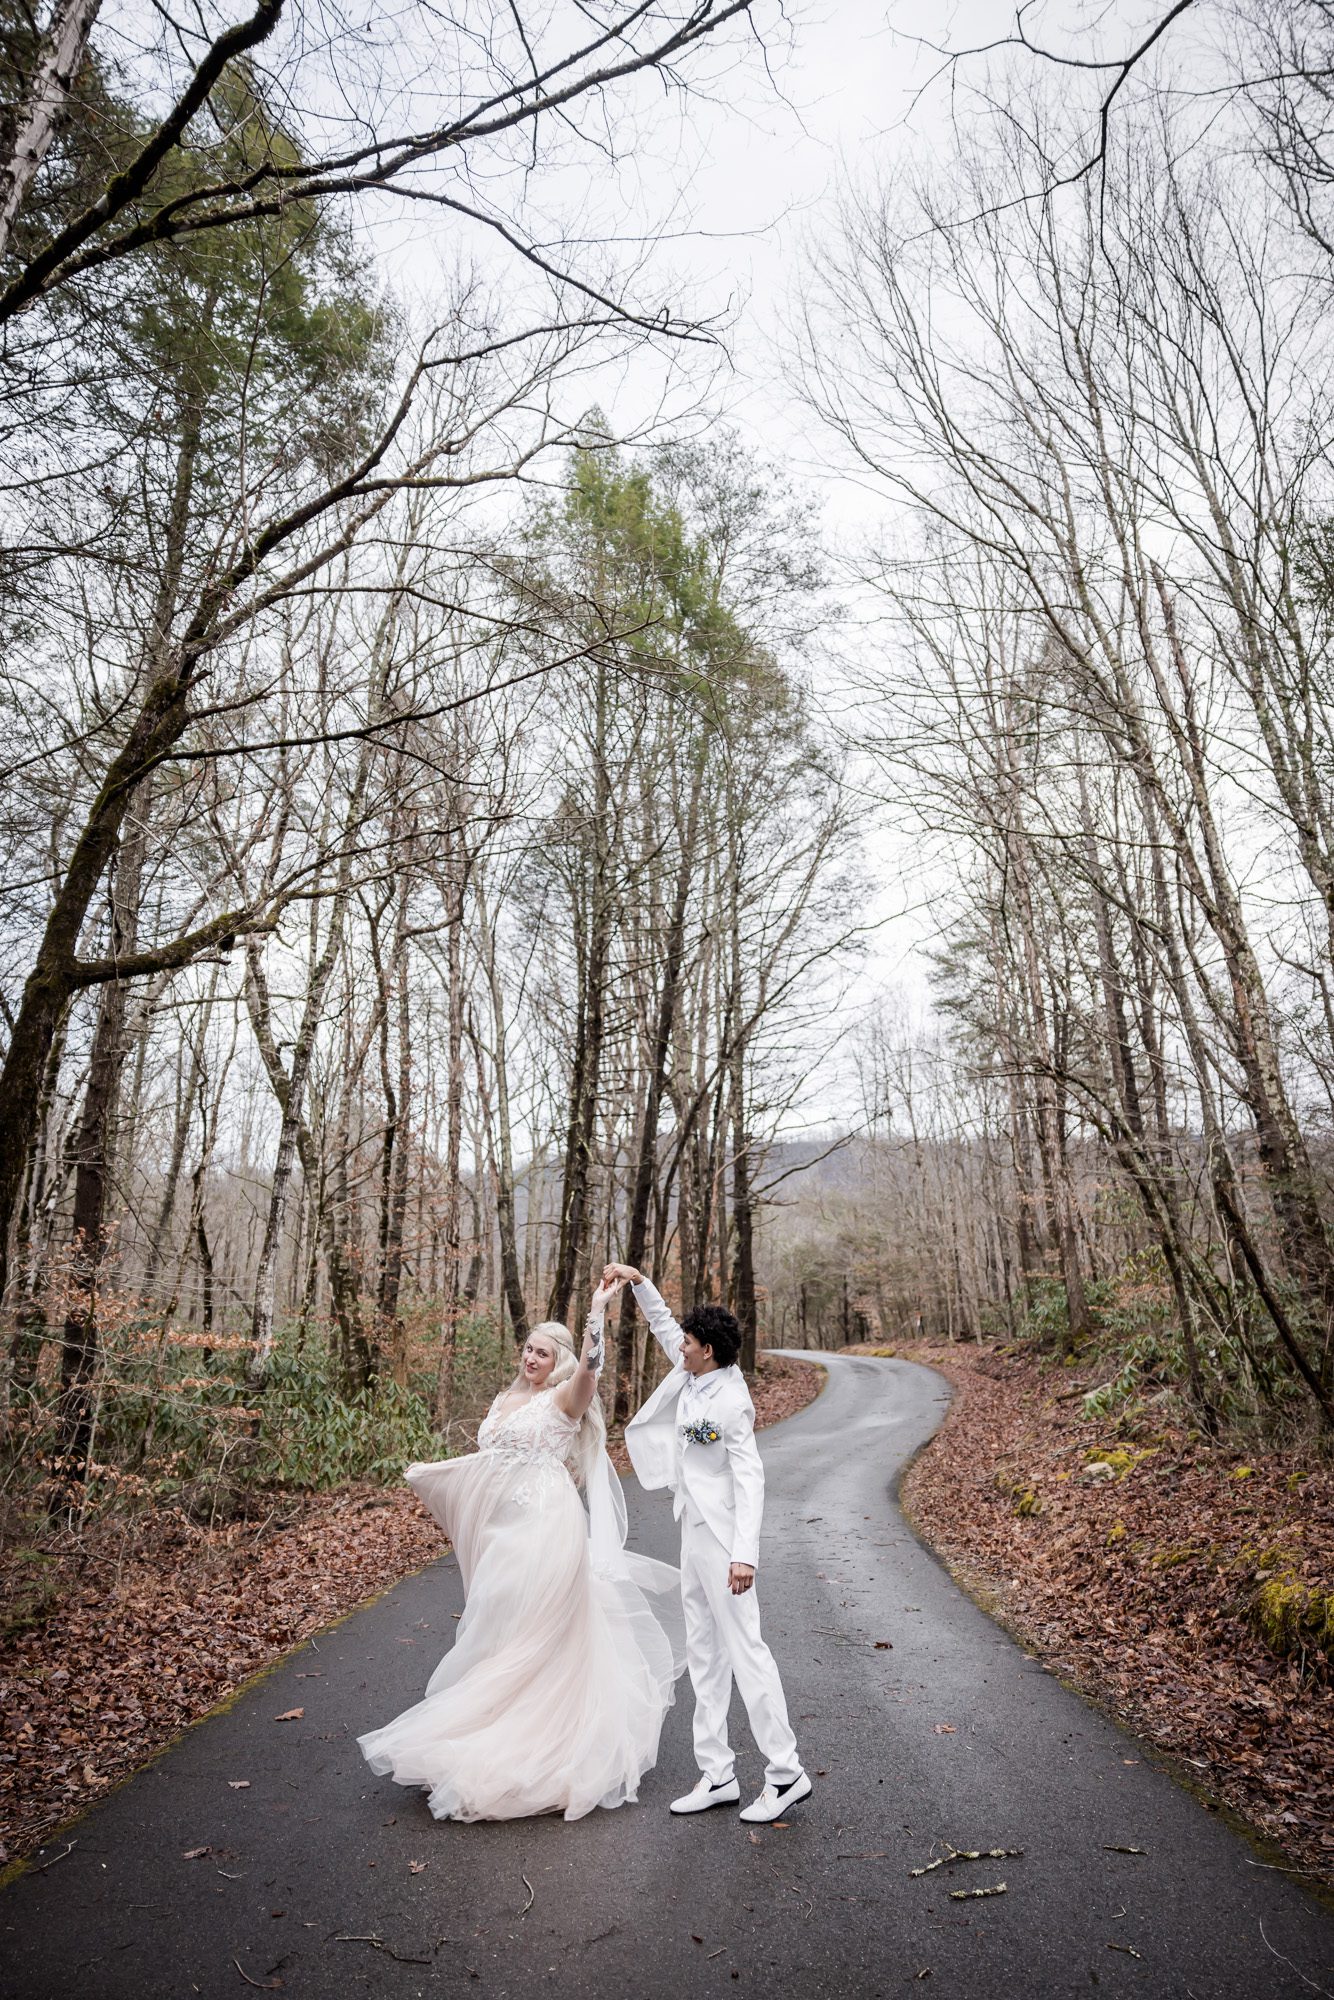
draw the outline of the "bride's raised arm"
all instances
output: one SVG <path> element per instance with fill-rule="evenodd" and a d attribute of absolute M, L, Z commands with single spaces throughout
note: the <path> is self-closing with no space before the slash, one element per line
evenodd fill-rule
<path fill-rule="evenodd" d="M 607 1306 L 620 1290 L 623 1281 L 618 1279 L 608 1284 L 605 1277 L 592 1298 L 578 1365 L 574 1376 L 554 1390 L 554 1400 L 566 1415 L 572 1418 L 581 1418 L 594 1398 L 604 1358 L 604 1325 Z"/>

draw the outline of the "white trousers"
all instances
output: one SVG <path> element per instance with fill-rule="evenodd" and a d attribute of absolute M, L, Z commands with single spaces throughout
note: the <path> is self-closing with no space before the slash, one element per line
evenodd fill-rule
<path fill-rule="evenodd" d="M 801 1768 L 776 1663 L 761 1633 L 756 1587 L 738 1596 L 728 1590 L 730 1558 L 723 1546 L 687 1504 L 682 1515 L 681 1585 L 685 1619 L 687 1661 L 695 1699 L 693 1734 L 698 1767 L 716 1785 L 732 1777 L 735 1762 L 728 1741 L 727 1728 L 733 1678 L 742 1695 L 754 1739 L 766 1762 L 766 1785 L 779 1788 L 799 1776 Z"/>

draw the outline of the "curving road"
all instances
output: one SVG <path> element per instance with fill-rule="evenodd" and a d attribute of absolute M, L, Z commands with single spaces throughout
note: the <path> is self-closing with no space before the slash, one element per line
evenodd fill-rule
<path fill-rule="evenodd" d="M 0 1991 L 10 2000 L 234 2000 L 256 1988 L 316 2000 L 483 1992 L 492 2000 L 556 1992 L 608 2000 L 676 1995 L 873 1996 L 922 1992 L 942 2000 L 1036 2000 L 1093 1993 L 1212 2000 L 1302 2000 L 1334 1985 L 1334 1919 L 1149 1762 L 1145 1751 L 1060 1686 L 964 1596 L 906 1528 L 893 1495 L 898 1473 L 939 1423 L 949 1392 L 934 1373 L 905 1363 L 823 1355 L 830 1382 L 813 1406 L 761 1437 L 769 1488 L 761 1585 L 766 1623 L 816 1790 L 787 1826 L 749 1835 L 729 1811 L 674 1821 L 665 1803 L 693 1780 L 685 1687 L 639 1805 L 567 1826 L 557 1819 L 472 1827 L 433 1824 L 420 1798 L 368 1777 L 353 1737 L 417 1697 L 462 1602 L 450 1557 L 344 1622 L 198 1728 L 82 1822 L 74 1852 L 44 1873 L 32 1869 L 0 1895 Z M 960 1847 L 1021 1848 L 1023 1856 L 910 1878 L 941 1839 Z M 638 1545 L 670 1555 L 673 1528 L 664 1502 L 630 1489 Z M 1005 1896 L 955 1903 L 948 1890 L 1005 1880 Z M 762 1775 L 737 1715 L 744 1795 Z M 305 1720 L 275 1730 L 272 1717 L 299 1704 Z"/>

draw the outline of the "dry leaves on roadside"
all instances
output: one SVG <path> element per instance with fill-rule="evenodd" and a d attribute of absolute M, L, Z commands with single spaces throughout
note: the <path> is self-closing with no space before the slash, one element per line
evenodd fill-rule
<path fill-rule="evenodd" d="M 1310 1583 L 1334 1588 L 1334 1469 L 1296 1450 L 1238 1453 L 1160 1423 L 1152 1437 L 1128 1438 L 1079 1416 L 1079 1371 L 1044 1371 L 1033 1357 L 979 1347 L 919 1345 L 896 1350 L 944 1372 L 958 1392 L 942 1430 L 908 1475 L 903 1496 L 912 1520 L 966 1585 L 983 1594 L 1035 1656 L 1107 1704 L 1138 1734 L 1185 1760 L 1212 1793 L 1254 1822 L 1312 1875 L 1334 1880 L 1334 1689 L 1313 1660 L 1279 1656 L 1258 1635 L 1247 1608 L 1277 1551 Z M 1101 1451 L 1110 1471 L 1088 1477 L 1091 1456 Z"/>
<path fill-rule="evenodd" d="M 58 1615 L 0 1645 L 0 1861 L 31 1852 L 52 1832 L 255 1672 L 357 1604 L 441 1553 L 441 1535 L 410 1492 L 361 1489 L 287 1505 L 290 1519 L 205 1529 L 168 1510 L 151 1517 L 151 1532 L 108 1520 L 65 1553 Z"/>

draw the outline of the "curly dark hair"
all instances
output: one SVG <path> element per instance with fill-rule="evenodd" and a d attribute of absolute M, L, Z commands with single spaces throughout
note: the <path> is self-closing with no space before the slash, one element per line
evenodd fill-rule
<path fill-rule="evenodd" d="M 735 1364 L 740 1354 L 742 1341 L 741 1329 L 734 1315 L 725 1308 L 717 1305 L 704 1305 L 692 1309 L 680 1322 L 683 1331 L 691 1333 L 701 1345 L 710 1347 L 718 1366 L 723 1367 Z"/>

